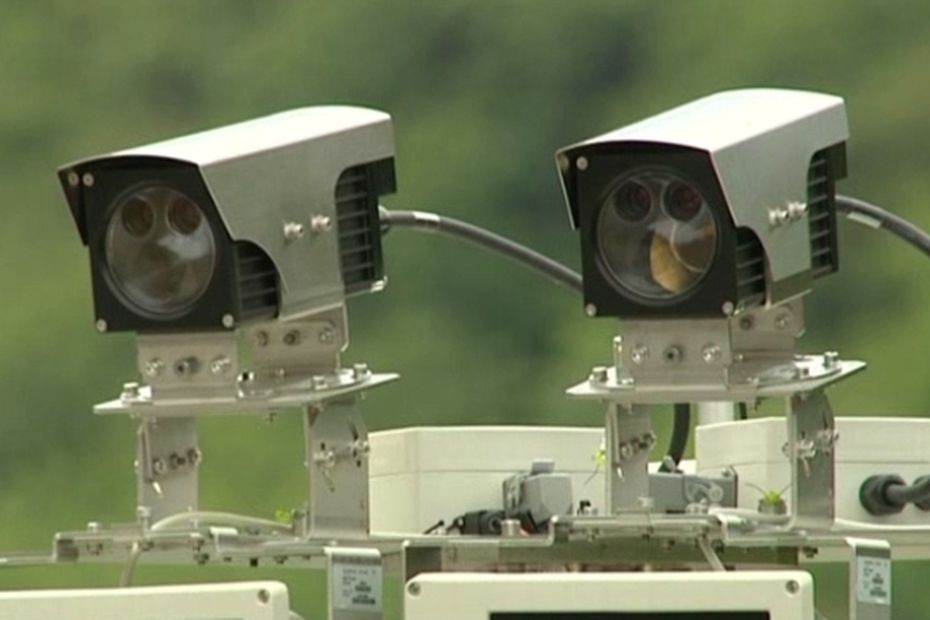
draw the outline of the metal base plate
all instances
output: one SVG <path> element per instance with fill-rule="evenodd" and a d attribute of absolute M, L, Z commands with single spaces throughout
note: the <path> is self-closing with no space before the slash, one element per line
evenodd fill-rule
<path fill-rule="evenodd" d="M 865 361 L 836 361 L 830 369 L 825 368 L 822 356 L 804 356 L 788 367 L 781 369 L 776 368 L 768 375 L 760 375 L 752 382 L 733 384 L 684 384 L 638 385 L 632 379 L 618 374 L 615 368 L 604 369 L 607 375 L 595 376 L 568 389 L 566 394 L 575 399 L 606 401 L 621 404 L 664 404 L 668 403 L 722 401 L 750 403 L 760 399 L 789 396 L 796 393 L 814 391 L 858 373 L 866 367 Z"/>
<path fill-rule="evenodd" d="M 285 382 L 244 393 L 228 395 L 192 395 L 188 397 L 177 397 L 153 399 L 150 390 L 144 386 L 131 393 L 125 393 L 118 399 L 96 405 L 93 412 L 100 415 L 124 414 L 133 417 L 180 417 L 239 414 L 265 414 L 291 408 L 298 408 L 340 398 L 397 380 L 400 375 L 393 373 L 368 374 L 362 379 L 354 378 L 352 370 L 344 370 L 338 374 L 308 378 L 291 382 Z"/>

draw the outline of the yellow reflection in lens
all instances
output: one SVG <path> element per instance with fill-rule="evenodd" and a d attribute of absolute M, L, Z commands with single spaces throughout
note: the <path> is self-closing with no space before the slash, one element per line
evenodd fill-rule
<path fill-rule="evenodd" d="M 650 247 L 650 271 L 653 280 L 673 295 L 686 290 L 703 274 L 713 255 L 715 231 L 713 221 L 709 222 L 697 230 L 689 224 L 671 223 L 667 226 L 661 226 L 653 235 Z"/>

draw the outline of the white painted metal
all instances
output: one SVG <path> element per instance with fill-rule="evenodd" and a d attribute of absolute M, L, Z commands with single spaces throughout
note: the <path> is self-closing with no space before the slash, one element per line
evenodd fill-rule
<path fill-rule="evenodd" d="M 714 620 L 714 612 L 768 612 L 768 620 L 814 620 L 813 585 L 810 574 L 800 571 L 751 571 L 745 572 L 508 574 L 468 573 L 423 574 L 408 582 L 405 595 L 405 620 L 487 620 L 494 613 L 557 612 L 557 617 L 572 620 L 572 613 L 597 612 L 601 613 L 646 612 L 654 614 L 681 612 L 702 612 L 707 620 Z"/>
<path fill-rule="evenodd" d="M 283 583 L 268 581 L 233 583 L 122 588 L 100 588 L 61 590 L 40 590 L 0 592 L 0 620 L 209 620 L 289 620 L 289 602 L 287 588 Z"/>

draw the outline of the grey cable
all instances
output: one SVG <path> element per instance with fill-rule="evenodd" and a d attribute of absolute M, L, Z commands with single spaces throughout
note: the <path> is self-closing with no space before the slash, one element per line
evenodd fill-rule
<path fill-rule="evenodd" d="M 426 212 L 390 210 L 382 206 L 379 210 L 384 232 L 394 227 L 411 229 L 440 234 L 465 241 L 500 254 L 524 266 L 535 270 L 545 275 L 554 281 L 577 292 L 582 292 L 582 278 L 579 274 L 558 262 L 525 246 L 491 231 L 457 219 Z"/>
<path fill-rule="evenodd" d="M 873 228 L 882 228 L 902 239 L 925 254 L 930 256 L 930 234 L 905 219 L 878 206 L 857 198 L 841 195 L 836 195 L 836 207 L 838 212 L 846 215 L 848 219 Z"/>

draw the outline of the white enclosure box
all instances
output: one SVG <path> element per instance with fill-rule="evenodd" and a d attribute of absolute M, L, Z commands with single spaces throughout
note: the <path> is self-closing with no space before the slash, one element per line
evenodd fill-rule
<path fill-rule="evenodd" d="M 875 517 L 866 512 L 859 502 L 859 488 L 866 478 L 875 474 L 897 474 L 910 484 L 919 476 L 930 475 L 930 420 L 918 418 L 846 418 L 835 419 L 839 438 L 836 448 L 836 515 L 838 519 L 889 524 L 915 524 L 930 525 L 930 513 L 909 505 L 899 514 Z M 762 493 L 756 487 L 769 491 L 786 489 L 790 479 L 790 464 L 783 452 L 787 439 L 786 419 L 779 417 L 699 426 L 696 432 L 696 458 L 698 474 L 716 474 L 730 465 L 739 473 L 738 504 L 744 508 L 757 508 Z M 790 507 L 790 492 L 786 491 L 784 496 Z"/>
<path fill-rule="evenodd" d="M 767 571 L 721 572 L 701 571 L 697 572 L 508 574 L 466 573 L 422 574 L 411 580 L 405 591 L 405 620 L 638 620 L 814 620 L 813 585 L 810 575 L 801 571 Z"/>
<path fill-rule="evenodd" d="M 0 592 L 0 619 L 5 620 L 283 620 L 288 620 L 290 612 L 287 587 L 278 581 L 248 582 L 120 588 L 99 588 Z"/>
<path fill-rule="evenodd" d="M 555 461 L 555 472 L 571 475 L 574 504 L 587 499 L 597 510 L 602 510 L 605 498 L 603 470 L 598 468 L 595 457 L 602 444 L 604 433 L 602 428 L 509 426 L 466 426 L 462 427 L 420 427 L 378 432 L 370 434 L 370 489 L 371 527 L 373 532 L 421 533 L 442 520 L 448 525 L 457 517 L 467 512 L 479 510 L 499 510 L 503 508 L 502 483 L 508 476 L 527 471 L 534 459 L 551 459 Z"/>

